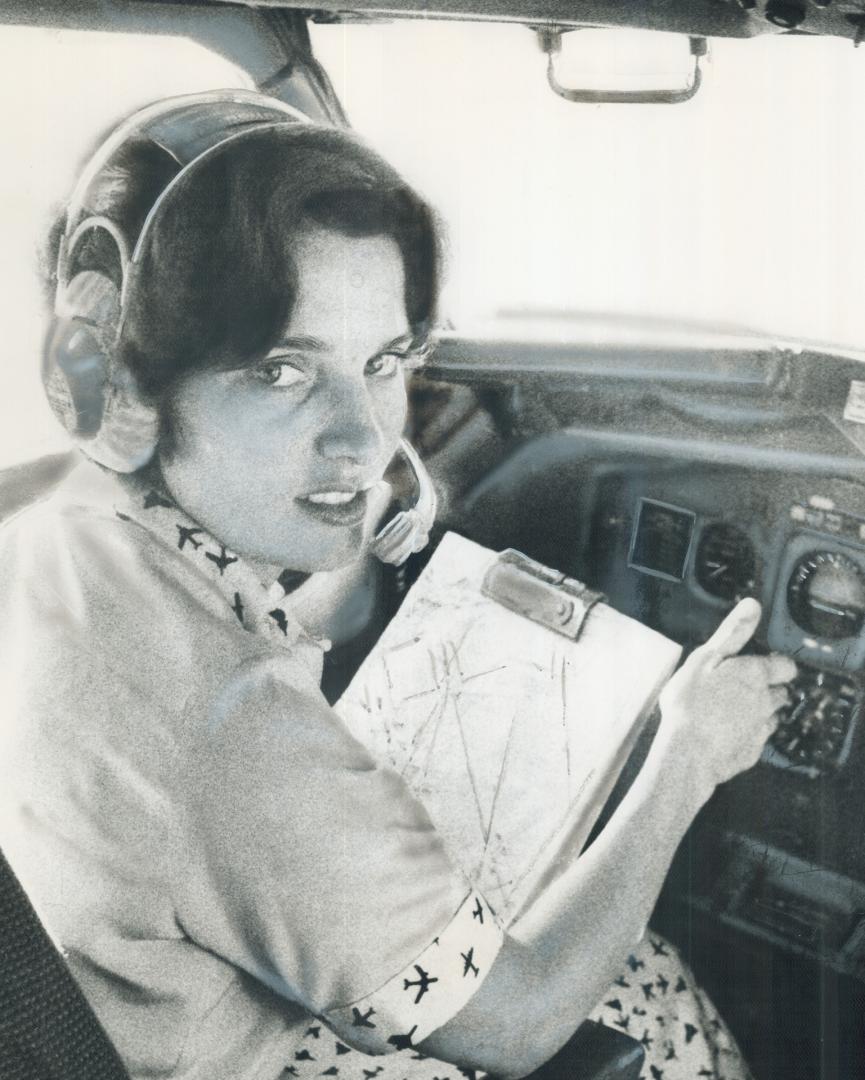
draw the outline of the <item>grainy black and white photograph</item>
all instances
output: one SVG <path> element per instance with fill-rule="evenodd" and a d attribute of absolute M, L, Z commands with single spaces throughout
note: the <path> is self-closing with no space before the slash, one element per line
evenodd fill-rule
<path fill-rule="evenodd" d="M 863 1080 L 865 1076 L 865 467 L 865 3 L 860 0 L 321 0 L 0 0 L 0 318 L 0 1080 Z"/>

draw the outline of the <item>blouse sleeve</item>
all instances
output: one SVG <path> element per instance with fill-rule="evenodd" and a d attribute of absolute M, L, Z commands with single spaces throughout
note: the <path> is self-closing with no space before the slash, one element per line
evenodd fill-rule
<path fill-rule="evenodd" d="M 394 771 L 375 762 L 346 729 L 302 668 L 289 657 L 269 656 L 248 662 L 223 682 L 218 694 L 189 717 L 191 767 L 180 778 L 188 839 L 186 868 L 176 901 L 180 923 L 193 940 L 249 972 L 277 993 L 326 1018 L 342 1037 L 367 1052 L 380 1053 L 415 1045 L 459 1011 L 481 985 L 498 952 L 503 934 L 488 906 L 453 868 L 425 811 Z"/>

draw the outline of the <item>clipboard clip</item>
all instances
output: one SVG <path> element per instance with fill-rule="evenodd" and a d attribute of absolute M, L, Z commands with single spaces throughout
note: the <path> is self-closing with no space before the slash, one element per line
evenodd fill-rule
<path fill-rule="evenodd" d="M 501 553 L 485 574 L 481 590 L 483 595 L 499 603 L 506 608 L 574 641 L 578 640 L 592 608 L 607 598 L 602 593 L 591 590 L 584 584 L 542 564 L 513 549 L 507 549 Z"/>

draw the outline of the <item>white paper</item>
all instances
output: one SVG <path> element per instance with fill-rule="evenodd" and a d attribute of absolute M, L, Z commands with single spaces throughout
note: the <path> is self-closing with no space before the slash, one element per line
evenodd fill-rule
<path fill-rule="evenodd" d="M 553 861 L 562 832 L 588 834 L 625 759 L 632 740 L 658 690 L 674 668 L 680 652 L 678 645 L 603 605 L 595 606 L 577 643 L 508 610 L 479 591 L 485 571 L 498 555 L 451 532 L 446 538 L 336 708 L 350 729 L 378 758 L 394 767 L 424 804 L 452 856 L 501 917 L 513 916 Z M 621 678 L 623 651 L 629 658 L 627 679 Z"/>

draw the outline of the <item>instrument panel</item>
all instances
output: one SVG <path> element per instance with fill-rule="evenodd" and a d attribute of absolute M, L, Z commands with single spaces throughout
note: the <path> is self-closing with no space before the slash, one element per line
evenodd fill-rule
<path fill-rule="evenodd" d="M 697 870 L 686 850 L 665 890 L 671 903 L 709 912 L 725 923 L 805 956 L 819 956 L 838 970 L 865 977 L 865 928 L 858 905 L 865 888 L 865 803 L 862 798 L 862 765 L 865 747 L 865 485 L 823 477 L 631 459 L 593 463 L 590 479 L 582 478 L 582 494 L 595 508 L 574 572 L 595 570 L 590 583 L 608 594 L 611 603 L 692 649 L 705 642 L 738 599 L 751 595 L 760 601 L 764 615 L 749 649 L 757 654 L 778 651 L 794 657 L 799 668 L 788 701 L 758 766 L 721 787 L 695 826 L 693 842 L 701 852 Z M 787 915 L 806 904 L 808 925 L 830 926 L 832 932 L 809 944 Z M 738 855 L 732 859 L 725 845 L 731 837 Z"/>
<path fill-rule="evenodd" d="M 823 431 L 814 452 L 803 452 L 801 434 L 759 427 L 748 444 L 685 437 L 668 416 L 663 431 L 632 430 L 618 411 L 609 426 L 576 424 L 522 439 L 464 495 L 454 522 L 457 530 L 490 547 L 513 546 L 606 594 L 612 606 L 693 650 L 707 640 L 739 598 L 752 595 L 761 602 L 762 618 L 749 650 L 758 654 L 776 650 L 794 656 L 799 670 L 788 704 L 759 764 L 720 786 L 699 815 L 671 869 L 659 908 L 679 927 L 697 918 L 714 935 L 721 926 L 745 935 L 771 958 L 802 957 L 865 980 L 865 802 L 862 779 L 865 762 L 865 722 L 861 718 L 865 673 L 865 470 L 860 463 L 827 451 Z"/>
<path fill-rule="evenodd" d="M 791 689 L 791 700 L 781 713 L 779 726 L 763 755 L 764 764 L 813 778 L 842 769 L 848 759 L 865 697 L 865 512 L 865 489 L 856 492 L 855 506 L 844 505 L 821 489 L 808 492 L 801 484 L 777 477 L 758 508 L 753 480 L 708 472 L 698 480 L 652 483 L 634 495 L 631 513 L 618 519 L 630 527 L 626 564 L 630 576 L 644 579 L 642 587 L 631 583 L 625 609 L 639 608 L 638 595 L 645 607 L 641 614 L 662 631 L 694 645 L 705 639 L 726 611 L 746 595 L 761 600 L 764 615 L 754 648 L 791 655 L 799 664 L 799 674 Z M 643 487 L 631 477 L 625 488 Z M 849 499 L 851 483 L 840 482 Z M 614 591 L 623 578 L 613 574 Z M 610 550 L 609 537 L 601 545 Z"/>
<path fill-rule="evenodd" d="M 670 928 L 698 926 L 718 942 L 750 943 L 766 965 L 819 961 L 822 970 L 865 981 L 865 722 L 861 718 L 865 671 L 865 428 L 843 425 L 844 374 L 829 362 L 786 366 L 774 357 L 756 372 L 735 360 L 728 372 L 715 355 L 659 361 L 647 388 L 645 355 L 640 353 L 631 382 L 594 354 L 565 369 L 531 370 L 514 364 L 501 379 L 500 343 L 496 343 L 488 416 L 501 443 L 490 442 L 488 459 L 458 447 L 460 466 L 472 477 L 451 505 L 451 527 L 490 547 L 515 547 L 606 594 L 612 606 L 679 642 L 687 652 L 706 641 L 739 598 L 752 595 L 761 602 L 762 620 L 748 650 L 759 654 L 777 650 L 794 657 L 799 671 L 787 706 L 759 764 L 720 786 L 695 821 L 671 869 L 656 915 Z M 840 394 L 836 422 L 812 411 L 831 407 L 835 390 Z M 768 391 L 770 375 L 784 392 Z"/>

